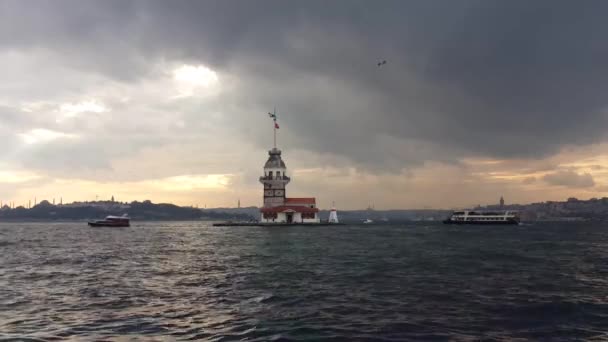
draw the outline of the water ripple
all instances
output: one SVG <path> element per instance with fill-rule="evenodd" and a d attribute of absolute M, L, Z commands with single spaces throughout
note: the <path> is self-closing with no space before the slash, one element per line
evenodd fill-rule
<path fill-rule="evenodd" d="M 603 226 L 538 224 L 523 228 L 493 228 L 445 227 L 441 225 L 346 226 L 329 229 L 298 227 L 279 229 L 247 228 L 212 228 L 201 222 L 141 223 L 127 229 L 92 230 L 79 223 L 0 223 L 0 339 L 33 341 L 76 340 L 98 340 L 267 341 L 363 340 L 367 341 L 506 340 L 540 340 L 547 339 L 608 341 L 608 231 Z"/>

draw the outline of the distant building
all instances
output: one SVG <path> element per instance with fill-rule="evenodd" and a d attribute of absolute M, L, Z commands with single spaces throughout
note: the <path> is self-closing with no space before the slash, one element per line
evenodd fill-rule
<path fill-rule="evenodd" d="M 501 195 L 500 199 L 499 204 L 502 209 L 504 206 L 504 199 Z"/>
<path fill-rule="evenodd" d="M 99 208 L 105 210 L 125 209 L 129 209 L 130 205 L 126 203 L 124 204 L 119 202 L 103 201 L 97 201 L 95 202 L 75 202 L 67 204 L 63 204 L 62 207 L 73 208 L 83 208 L 88 207 Z"/>

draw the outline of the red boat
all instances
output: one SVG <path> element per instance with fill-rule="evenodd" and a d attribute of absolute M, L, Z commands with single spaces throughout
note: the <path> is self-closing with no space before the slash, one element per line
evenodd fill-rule
<path fill-rule="evenodd" d="M 104 220 L 100 220 L 91 222 L 88 222 L 88 225 L 92 227 L 129 227 L 130 225 L 130 220 L 129 218 L 126 214 L 122 216 L 107 216 Z"/>

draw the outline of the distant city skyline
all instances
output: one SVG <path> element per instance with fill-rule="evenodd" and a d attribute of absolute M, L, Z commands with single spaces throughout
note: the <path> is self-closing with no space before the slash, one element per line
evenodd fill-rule
<path fill-rule="evenodd" d="M 115 197 L 120 201 L 148 200 L 205 207 L 261 206 L 262 198 L 258 178 L 274 139 L 267 113 L 277 110 L 277 142 L 293 181 L 288 190 L 290 198 L 313 193 L 320 208 L 361 209 L 373 203 L 377 209 L 426 208 L 462 208 L 495 202 L 503 195 L 507 204 L 608 196 L 608 132 L 605 64 L 608 2 L 531 1 L 384 1 L 377 3 L 356 0 L 318 1 L 112 1 L 91 0 L 27 1 L 5 0 L 0 11 L 0 69 L 4 78 L 0 86 L 0 200 L 26 206 L 35 198 L 68 202 Z"/>
<path fill-rule="evenodd" d="M 33 203 L 30 199 L 27 204 L 16 203 L 12 201 L 0 201 L 0 208 L 6 206 L 13 208 L 23 207 L 28 209 L 44 202 L 54 205 L 71 207 L 96 205 L 103 206 L 117 204 L 129 204 L 135 202 L 151 202 L 157 204 L 163 203 L 174 204 L 185 207 L 189 207 L 203 209 L 215 209 L 230 208 L 234 209 L 245 208 L 258 208 L 262 205 L 250 204 L 252 205 L 241 205 L 240 199 L 237 199 L 236 205 L 227 205 L 223 206 L 209 207 L 205 204 L 178 204 L 166 201 L 156 201 L 148 199 L 137 199 L 126 201 L 114 200 L 113 196 L 109 199 L 79 200 L 63 203 L 63 201 L 57 203 L 53 200 L 44 199 Z M 365 208 L 359 208 L 341 209 L 344 210 L 374 211 L 407 210 L 455 210 L 479 207 L 488 207 L 499 208 L 543 203 L 560 202 L 564 203 L 575 201 L 595 201 L 608 199 L 608 197 L 581 199 L 575 197 L 571 197 L 555 200 L 548 200 L 526 203 L 507 203 L 501 195 L 497 202 L 479 203 L 475 205 L 471 205 L 458 207 L 439 207 L 435 208 L 428 206 L 424 207 L 398 208 L 376 208 L 374 204 L 370 204 Z M 333 203 L 328 207 L 321 207 L 322 210 L 327 210 L 337 206 Z"/>

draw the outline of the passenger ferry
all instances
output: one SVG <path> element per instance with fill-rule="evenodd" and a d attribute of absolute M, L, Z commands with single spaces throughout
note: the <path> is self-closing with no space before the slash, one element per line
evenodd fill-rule
<path fill-rule="evenodd" d="M 502 225 L 517 225 L 520 221 L 519 216 L 517 211 L 508 210 L 504 211 L 482 211 L 467 210 L 463 211 L 454 211 L 450 217 L 442 222 L 446 224 L 469 224 Z"/>

